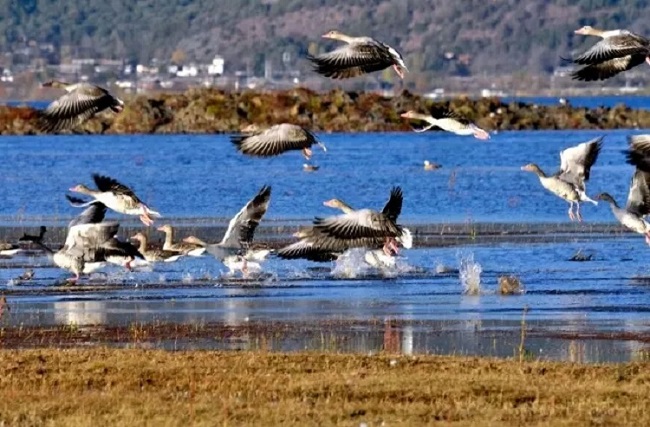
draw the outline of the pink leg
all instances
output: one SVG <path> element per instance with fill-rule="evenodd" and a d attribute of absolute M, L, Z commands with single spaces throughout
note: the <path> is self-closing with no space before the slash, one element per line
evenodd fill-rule
<path fill-rule="evenodd" d="M 576 219 L 573 212 L 573 202 L 570 202 L 570 206 L 568 212 L 569 217 L 571 221 L 574 221 Z"/>
<path fill-rule="evenodd" d="M 132 268 L 131 263 L 133 260 L 133 258 L 130 259 L 130 260 L 125 263 L 125 267 L 128 271 L 132 271 Z"/>
<path fill-rule="evenodd" d="M 646 232 L 645 236 L 645 240 L 648 245 L 650 245 L 650 231 L 648 232 Z"/>
<path fill-rule="evenodd" d="M 311 160 L 310 159 L 312 155 L 312 150 L 308 148 L 303 148 L 302 153 L 303 151 L 303 155 L 307 160 Z"/>
<path fill-rule="evenodd" d="M 578 202 L 576 202 L 577 206 L 576 211 L 576 216 L 579 222 L 582 222 L 583 220 L 582 216 L 580 212 L 580 203 Z"/>
<path fill-rule="evenodd" d="M 646 61 L 650 66 L 650 56 L 648 56 L 646 57 Z"/>
<path fill-rule="evenodd" d="M 404 73 L 400 68 L 399 66 L 395 65 L 393 65 L 393 68 L 398 75 L 401 79 L 404 79 Z"/>

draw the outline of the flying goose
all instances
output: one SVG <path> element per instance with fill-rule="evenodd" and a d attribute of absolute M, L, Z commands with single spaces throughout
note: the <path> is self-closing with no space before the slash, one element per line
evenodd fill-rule
<path fill-rule="evenodd" d="M 157 228 L 157 230 L 165 233 L 165 240 L 162 249 L 165 251 L 169 251 L 188 256 L 200 256 L 207 250 L 199 245 L 191 243 L 183 242 L 174 243 L 174 238 L 175 230 L 169 223 Z"/>
<path fill-rule="evenodd" d="M 566 149 L 560 152 L 561 168 L 556 174 L 548 176 L 543 172 L 539 166 L 533 163 L 528 164 L 522 167 L 521 170 L 535 173 L 538 177 L 542 186 L 557 196 L 569 202 L 570 206 L 568 211 L 569 219 L 582 221 L 582 216 L 580 212 L 580 202 L 587 201 L 596 204 L 598 203 L 587 196 L 585 185 L 590 176 L 590 169 L 596 161 L 602 146 L 602 136 Z M 574 215 L 573 208 L 576 203 L 576 210 Z"/>
<path fill-rule="evenodd" d="M 602 39 L 583 54 L 571 60 L 575 64 L 584 65 L 584 67 L 572 73 L 572 79 L 585 81 L 604 80 L 635 67 L 646 61 L 650 64 L 650 40 L 637 34 L 624 30 L 612 30 L 608 31 L 596 29 L 590 26 L 585 26 L 575 31 L 576 34 L 596 36 Z"/>
<path fill-rule="evenodd" d="M 340 200 L 334 199 L 324 202 L 325 206 L 342 210 L 344 214 L 324 219 L 316 219 L 313 226 L 300 230 L 294 234 L 300 240 L 279 250 L 277 254 L 280 258 L 291 259 L 302 258 L 319 262 L 336 260 L 344 251 L 353 248 L 364 248 L 375 249 L 379 248 L 382 253 L 389 257 L 398 252 L 397 242 L 408 248 L 412 246 L 411 232 L 395 224 L 401 211 L 403 196 L 400 188 L 396 187 L 391 190 L 391 195 L 381 213 L 367 209 L 355 210 Z"/>
<path fill-rule="evenodd" d="M 91 189 L 82 184 L 77 185 L 69 190 L 90 196 L 102 203 L 107 207 L 117 212 L 128 215 L 138 215 L 143 223 L 148 226 L 153 224 L 154 220 L 151 217 L 160 217 L 159 213 L 150 209 L 146 204 L 142 202 L 130 188 L 109 177 L 93 173 L 92 177 L 98 189 L 96 190 Z M 76 204 L 76 206 L 87 206 L 93 203 L 93 201 Z"/>
<path fill-rule="evenodd" d="M 317 139 L 313 133 L 302 127 L 292 124 L 284 123 L 272 126 L 264 130 L 259 129 L 256 125 L 251 125 L 244 129 L 242 135 L 235 135 L 231 137 L 231 142 L 236 146 L 238 150 L 244 154 L 252 156 L 265 157 L 275 156 L 291 150 L 301 150 L 304 156 L 308 161 L 312 155 L 311 145 L 318 144 L 325 151 L 327 151 L 326 147 Z"/>
<path fill-rule="evenodd" d="M 123 101 L 111 95 L 106 89 L 84 82 L 73 84 L 54 80 L 44 83 L 42 87 L 52 87 L 66 90 L 67 93 L 51 103 L 48 107 L 39 114 L 39 128 L 44 132 L 52 132 L 73 129 L 103 110 L 109 109 L 116 113 L 122 112 L 124 105 Z"/>
<path fill-rule="evenodd" d="M 208 252 L 221 262 L 233 272 L 238 269 L 247 274 L 250 267 L 260 271 L 261 267 L 258 263 L 251 265 L 255 261 L 262 261 L 271 252 L 267 249 L 256 250 L 250 246 L 256 229 L 268 209 L 271 195 L 271 186 L 263 186 L 257 194 L 250 200 L 243 207 L 231 220 L 221 242 L 214 244 L 207 244 L 196 238 L 190 238 L 184 240 L 205 246 Z"/>
<path fill-rule="evenodd" d="M 321 37 L 347 43 L 333 51 L 317 56 L 308 55 L 307 59 L 314 63 L 314 71 L 322 75 L 335 79 L 346 79 L 385 69 L 392 66 L 399 77 L 403 79 L 405 74 L 408 70 L 401 54 L 388 45 L 369 37 L 351 37 L 333 29 Z"/>
<path fill-rule="evenodd" d="M 142 231 L 137 233 L 130 238 L 139 242 L 138 250 L 144 257 L 148 262 L 158 262 L 162 261 L 167 262 L 173 262 L 179 259 L 183 255 L 178 252 L 165 250 L 160 248 L 148 248 L 148 238 Z"/>
<path fill-rule="evenodd" d="M 626 206 L 622 209 L 610 194 L 606 193 L 602 193 L 597 196 L 597 199 L 603 200 L 609 203 L 612 211 L 617 220 L 627 228 L 645 236 L 646 243 L 650 246 L 650 224 L 644 219 L 650 212 L 650 135 L 640 135 L 628 137 L 629 147 L 627 152 L 628 162 L 637 167 L 632 178 Z"/>
<path fill-rule="evenodd" d="M 490 138 L 489 133 L 468 120 L 465 119 L 452 112 L 443 112 L 435 116 L 421 114 L 411 110 L 401 114 L 401 117 L 409 119 L 420 120 L 428 123 L 428 125 L 420 129 L 414 129 L 415 132 L 424 132 L 434 127 L 438 127 L 443 130 L 463 136 L 472 135 L 476 138 L 482 140 L 486 140 Z"/>

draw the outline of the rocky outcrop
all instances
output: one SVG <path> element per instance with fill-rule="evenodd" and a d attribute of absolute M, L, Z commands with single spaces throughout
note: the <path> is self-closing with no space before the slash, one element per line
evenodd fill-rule
<path fill-rule="evenodd" d="M 576 108 L 566 105 L 542 106 L 512 102 L 504 105 L 499 98 L 484 98 L 476 100 L 465 98 L 437 101 L 406 92 L 394 97 L 384 97 L 375 93 L 346 92 L 338 89 L 327 93 L 317 93 L 303 88 L 277 92 L 226 92 L 214 89 L 194 89 L 180 94 L 139 95 L 126 100 L 126 108 L 119 114 L 103 113 L 84 124 L 77 132 L 117 134 L 160 133 L 214 133 L 235 132 L 252 123 L 264 126 L 285 122 L 301 125 L 316 131 L 337 132 L 408 131 L 410 126 L 399 114 L 413 108 L 423 113 L 446 108 L 476 122 L 480 127 L 490 130 L 650 128 L 650 110 L 633 110 L 621 104 L 611 108 Z M 26 107 L 4 107 L 0 108 L 0 134 L 36 134 L 36 111 Z"/>

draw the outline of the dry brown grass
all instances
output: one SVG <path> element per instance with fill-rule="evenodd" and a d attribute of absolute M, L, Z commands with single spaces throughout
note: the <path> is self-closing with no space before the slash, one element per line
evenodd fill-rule
<path fill-rule="evenodd" d="M 457 425 L 650 425 L 647 397 L 650 393 L 650 365 L 643 363 L 593 366 L 561 363 L 525 362 L 462 357 L 316 354 L 283 354 L 260 352 L 244 352 L 125 350 L 100 348 L 95 349 L 0 350 L 0 425 L 116 425 L 120 426 L 145 425 L 359 425 L 366 422 L 368 426 L 423 425 L 440 421 Z"/>

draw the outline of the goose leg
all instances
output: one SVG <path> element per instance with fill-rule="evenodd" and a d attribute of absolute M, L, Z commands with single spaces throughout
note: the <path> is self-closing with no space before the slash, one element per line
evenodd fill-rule
<path fill-rule="evenodd" d="M 304 157 L 307 159 L 305 160 L 310 160 L 310 159 L 312 155 L 312 150 L 309 148 L 303 148 L 302 152 Z"/>
<path fill-rule="evenodd" d="M 649 231 L 645 233 L 645 240 L 648 245 L 650 245 L 650 231 Z"/>
<path fill-rule="evenodd" d="M 574 221 L 576 219 L 573 212 L 573 202 L 569 202 L 570 204 L 570 206 L 568 212 L 569 217 L 571 221 Z"/>
<path fill-rule="evenodd" d="M 144 213 L 139 217 L 142 223 L 148 226 L 151 226 L 154 222 L 148 214 Z"/>
<path fill-rule="evenodd" d="M 131 258 L 125 263 L 125 267 L 128 271 L 132 271 L 132 268 L 131 263 L 134 259 L 135 258 Z"/>
<path fill-rule="evenodd" d="M 393 68 L 398 75 L 401 79 L 404 79 L 404 72 L 398 66 L 394 64 L 393 67 Z"/>
<path fill-rule="evenodd" d="M 650 56 L 648 56 L 646 57 L 646 61 L 650 66 Z"/>
<path fill-rule="evenodd" d="M 582 216 L 580 212 L 580 203 L 578 202 L 576 202 L 577 207 L 576 210 L 576 217 L 579 222 L 582 222 L 583 220 Z"/>

